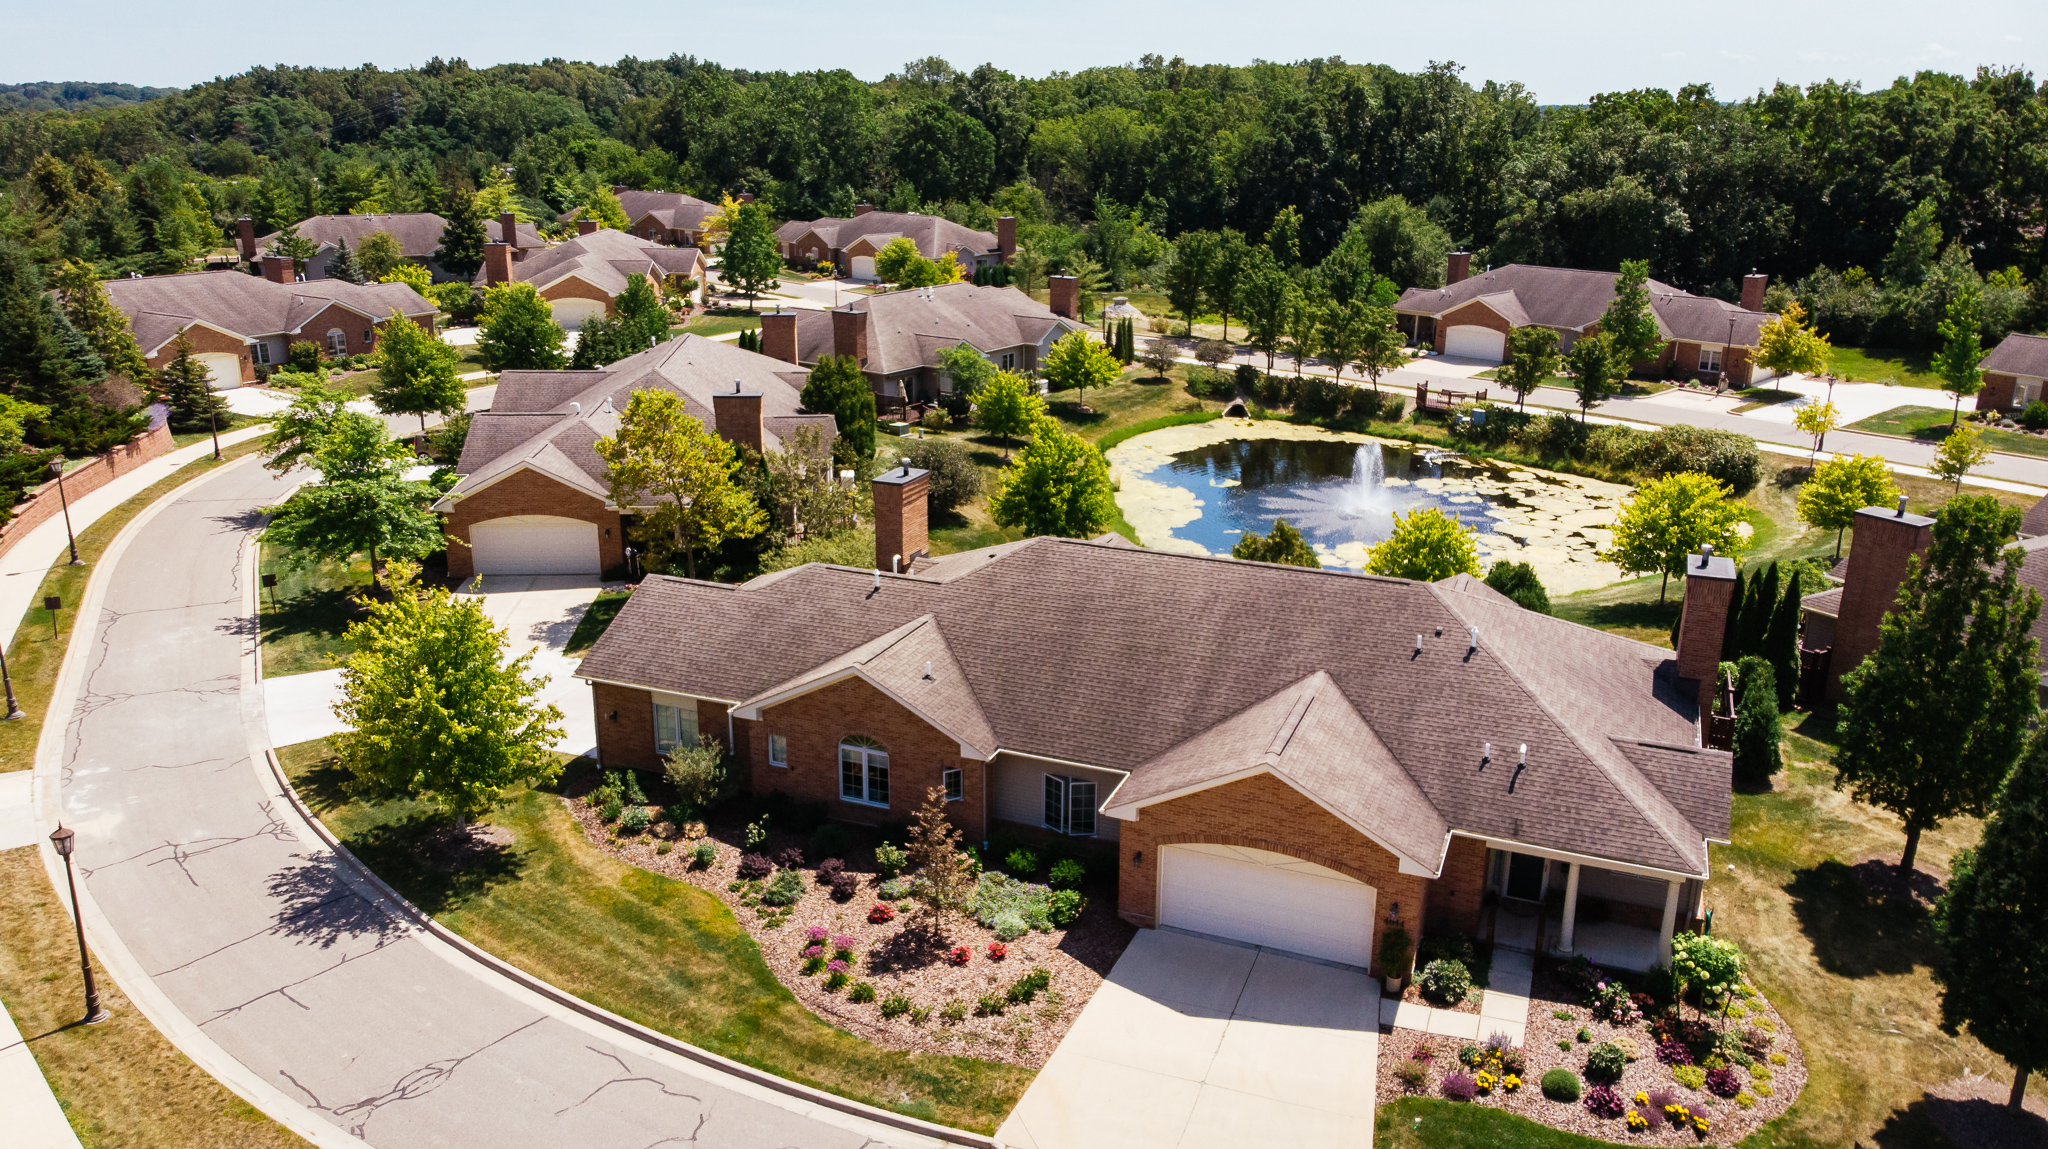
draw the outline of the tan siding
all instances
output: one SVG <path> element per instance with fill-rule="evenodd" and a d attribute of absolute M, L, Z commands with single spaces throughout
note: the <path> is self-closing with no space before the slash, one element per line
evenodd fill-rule
<path fill-rule="evenodd" d="M 1004 753 L 990 763 L 990 816 L 994 819 L 1035 827 L 1043 823 L 1043 776 L 1048 773 L 1093 780 L 1097 783 L 1098 805 L 1105 804 L 1124 776 L 1113 771 L 1067 766 Z M 1119 839 L 1121 823 L 1098 812 L 1096 840 L 1113 843 Z"/>

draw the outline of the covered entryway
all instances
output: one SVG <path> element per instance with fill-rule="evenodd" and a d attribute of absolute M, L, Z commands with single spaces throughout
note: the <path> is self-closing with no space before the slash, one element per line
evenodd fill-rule
<path fill-rule="evenodd" d="M 1359 880 L 1299 858 L 1247 847 L 1206 844 L 1168 845 L 1161 850 L 1159 924 L 1368 968 L 1376 891 Z"/>
<path fill-rule="evenodd" d="M 242 382 L 239 357 L 233 353 L 215 352 L 198 352 L 192 356 L 208 373 L 210 387 L 216 390 L 228 389 L 241 386 Z"/>
<path fill-rule="evenodd" d="M 600 574 L 599 526 L 588 521 L 543 515 L 521 515 L 488 520 L 474 525 L 470 532 L 475 571 L 483 575 Z"/>
<path fill-rule="evenodd" d="M 1446 331 L 1444 355 L 1474 359 L 1494 363 L 1501 363 L 1505 357 L 1505 333 L 1489 328 L 1467 325 L 1450 327 Z"/>
<path fill-rule="evenodd" d="M 853 256 L 850 261 L 849 276 L 854 279 L 865 280 L 872 280 L 876 277 L 874 256 Z"/>
<path fill-rule="evenodd" d="M 606 312 L 606 305 L 601 301 L 583 298 L 564 298 L 551 301 L 552 316 L 557 324 L 570 331 L 578 329 L 585 320 L 593 316 L 603 318 Z"/>

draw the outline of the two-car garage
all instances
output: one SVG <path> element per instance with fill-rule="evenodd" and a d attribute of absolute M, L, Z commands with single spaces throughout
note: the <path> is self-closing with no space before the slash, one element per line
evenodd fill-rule
<path fill-rule="evenodd" d="M 1505 360 L 1505 333 L 1497 329 L 1474 325 L 1449 326 L 1445 331 L 1444 356 L 1463 358 L 1498 364 Z"/>
<path fill-rule="evenodd" d="M 1166 845 L 1160 852 L 1159 923 L 1163 925 L 1368 968 L 1376 898 L 1375 888 L 1329 868 L 1294 857 L 1247 847 L 1207 844 Z"/>
<path fill-rule="evenodd" d="M 511 574 L 530 575 L 555 574 L 597 575 L 602 572 L 598 525 L 588 521 L 548 515 L 514 515 L 475 523 L 469 530 L 475 572 L 487 575 Z"/>

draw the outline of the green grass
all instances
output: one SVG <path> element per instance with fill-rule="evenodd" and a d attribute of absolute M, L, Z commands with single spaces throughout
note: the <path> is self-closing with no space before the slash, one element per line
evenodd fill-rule
<path fill-rule="evenodd" d="M 1838 377 L 1847 381 L 1881 383 L 1941 390 L 1947 383 L 1932 371 L 1929 352 L 1881 348 L 1834 347 L 1829 370 Z"/>
<path fill-rule="evenodd" d="M 484 949 L 587 1001 L 682 1040 L 788 1078 L 897 1112 L 981 1132 L 992 1132 L 1034 1075 L 1021 1067 L 974 1058 L 889 1052 L 830 1025 L 804 1009 L 766 966 L 754 941 L 718 898 L 706 891 L 608 859 L 589 844 L 554 792 L 515 789 L 485 821 L 512 831 L 510 846 L 453 877 L 420 865 L 412 846 L 444 820 L 420 802 L 370 804 L 349 800 L 341 790 L 345 774 L 322 740 L 282 749 L 279 756 L 307 803 L 366 864 L 439 921 Z"/>
<path fill-rule="evenodd" d="M 343 634 L 349 624 L 361 616 L 350 595 L 369 582 L 367 559 L 345 566 L 327 559 L 298 568 L 286 561 L 287 556 L 267 546 L 261 552 L 261 573 L 277 575 L 278 586 L 261 592 L 260 645 L 264 676 L 270 678 L 333 669 L 352 651 Z"/>
<path fill-rule="evenodd" d="M 1561 1131 L 1492 1107 L 1425 1097 L 1403 1098 L 1377 1108 L 1373 1144 L 1379 1149 L 1580 1149 L 1593 1149 L 1614 1144 Z"/>
<path fill-rule="evenodd" d="M 743 330 L 753 330 L 760 327 L 761 323 L 759 316 L 699 314 L 680 327 L 671 327 L 672 331 L 703 336 L 713 336 Z"/>
<path fill-rule="evenodd" d="M 606 630 L 630 597 L 630 591 L 604 591 L 596 597 L 580 619 L 565 648 L 565 654 L 579 654 L 588 650 Z"/>
<path fill-rule="evenodd" d="M 1851 424 L 1848 429 L 1903 436 L 1923 441 L 1938 442 L 1947 436 L 1954 416 L 1952 408 L 1901 406 Z M 1995 450 L 2037 456 L 2048 457 L 2048 438 L 1997 428 L 1980 427 L 1981 442 Z"/>
<path fill-rule="evenodd" d="M 221 419 L 218 431 L 224 435 L 235 429 L 268 421 L 251 415 L 237 414 L 231 412 Z M 210 440 L 213 434 L 212 428 L 195 431 L 172 432 L 173 449 L 185 447 L 197 442 Z"/>

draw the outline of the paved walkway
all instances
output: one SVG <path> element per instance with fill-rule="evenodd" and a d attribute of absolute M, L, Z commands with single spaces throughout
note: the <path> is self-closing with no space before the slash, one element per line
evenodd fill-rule
<path fill-rule="evenodd" d="M 1254 947 L 1167 930 L 1140 930 L 996 1136 L 999 1143 L 1018 1149 L 1241 1149 L 1246 1146 L 1371 1146 L 1377 1075 L 1376 983 L 1362 972 Z"/>
<path fill-rule="evenodd" d="M 932 1144 L 927 1136 L 852 1113 L 624 1032 L 524 987 L 420 928 L 336 857 L 285 798 L 265 766 L 263 701 L 254 687 L 250 534 L 288 483 L 247 460 L 219 471 L 130 527 L 102 563 L 52 707 L 70 721 L 50 724 L 36 771 L 43 824 L 62 818 L 75 829 L 87 931 L 96 952 L 139 1009 L 195 1062 L 270 1115 L 321 1146 L 417 1147 L 702 1144 L 744 1149 Z"/>
<path fill-rule="evenodd" d="M 37 1062 L 10 1015 L 0 1008 L 0 1122 L 4 1122 L 4 1132 L 0 1132 L 0 1141 L 11 1149 L 80 1149 L 80 1143 L 52 1092 Z"/>

